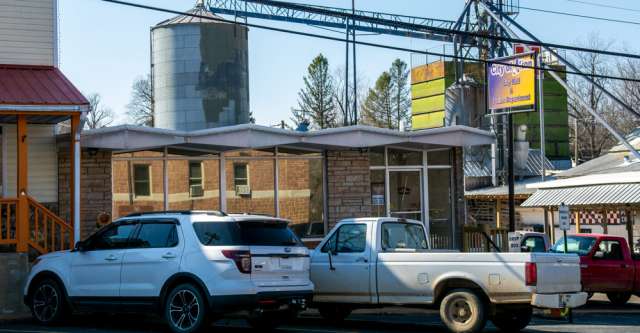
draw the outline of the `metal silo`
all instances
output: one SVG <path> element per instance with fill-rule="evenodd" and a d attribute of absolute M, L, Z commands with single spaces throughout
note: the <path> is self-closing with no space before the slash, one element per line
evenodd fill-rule
<path fill-rule="evenodd" d="M 158 24 L 151 29 L 151 67 L 154 101 L 154 127 L 189 131 L 245 123 L 249 122 L 248 40 L 248 29 L 243 26 L 215 21 L 186 15 L 181 15 Z M 195 7 L 188 13 L 216 19 L 221 18 L 206 10 L 202 0 L 199 0 Z"/>

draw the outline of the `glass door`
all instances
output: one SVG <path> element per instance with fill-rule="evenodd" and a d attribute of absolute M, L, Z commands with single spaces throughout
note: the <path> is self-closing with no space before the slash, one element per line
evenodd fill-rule
<path fill-rule="evenodd" d="M 389 208 L 390 216 L 410 219 L 422 221 L 422 171 L 419 169 L 413 169 L 409 170 L 389 170 Z"/>

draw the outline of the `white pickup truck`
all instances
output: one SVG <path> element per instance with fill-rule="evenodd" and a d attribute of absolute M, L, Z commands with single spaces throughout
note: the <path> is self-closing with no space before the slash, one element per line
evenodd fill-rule
<path fill-rule="evenodd" d="M 531 321 L 532 307 L 551 308 L 573 308 L 586 304 L 587 294 L 581 291 L 579 257 L 574 255 L 543 253 L 465 253 L 429 250 L 427 234 L 421 222 L 394 218 L 359 218 L 344 220 L 337 224 L 313 252 L 311 259 L 311 279 L 315 285 L 313 304 L 324 318 L 333 321 L 344 320 L 354 309 L 386 306 L 429 307 L 439 308 L 441 320 L 451 332 L 481 332 L 489 319 L 501 330 L 510 332 L 522 330 Z"/>

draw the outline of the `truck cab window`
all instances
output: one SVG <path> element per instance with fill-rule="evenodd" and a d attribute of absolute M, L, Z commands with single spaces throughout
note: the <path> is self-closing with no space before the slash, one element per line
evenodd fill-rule
<path fill-rule="evenodd" d="M 382 247 L 384 251 L 395 250 L 403 251 L 402 250 L 420 251 L 428 249 L 427 243 L 423 227 L 415 224 L 399 223 L 384 223 L 382 226 Z"/>
<path fill-rule="evenodd" d="M 624 260 L 624 256 L 622 250 L 621 245 L 619 241 L 609 240 L 602 240 L 599 244 L 597 252 L 603 252 L 604 256 L 600 259 L 611 260 Z"/>
<path fill-rule="evenodd" d="M 322 249 L 322 252 L 327 252 L 333 249 L 335 253 L 360 253 L 365 251 L 366 245 L 366 234 L 367 226 L 364 224 L 347 224 L 340 227 L 325 244 Z"/>

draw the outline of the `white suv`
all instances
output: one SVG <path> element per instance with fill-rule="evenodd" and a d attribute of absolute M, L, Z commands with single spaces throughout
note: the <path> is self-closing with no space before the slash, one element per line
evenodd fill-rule
<path fill-rule="evenodd" d="M 288 227 L 286 220 L 256 215 L 228 215 L 218 212 L 179 211 L 133 214 L 109 224 L 84 241 L 78 242 L 74 250 L 47 254 L 37 258 L 24 289 L 25 301 L 37 321 L 44 324 L 57 322 L 73 310 L 86 311 L 130 312 L 155 310 L 164 317 L 174 332 L 195 332 L 223 314 L 248 309 L 250 325 L 263 328 L 273 328 L 303 309 L 312 297 L 313 285 L 309 278 L 309 252 Z"/>

